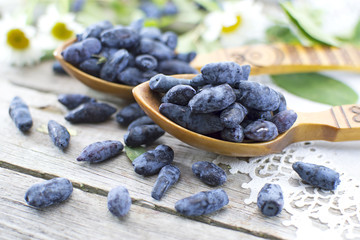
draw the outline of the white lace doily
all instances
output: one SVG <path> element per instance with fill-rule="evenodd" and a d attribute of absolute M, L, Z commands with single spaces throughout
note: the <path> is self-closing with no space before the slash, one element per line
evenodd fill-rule
<path fill-rule="evenodd" d="M 316 239 L 320 237 L 331 239 L 360 239 L 360 141 L 336 143 L 321 141 L 294 143 L 286 148 L 282 153 L 252 158 L 238 158 L 219 156 L 214 161 L 215 165 L 220 163 L 230 165 L 230 173 L 234 174 L 239 173 L 248 174 L 251 179 L 249 183 L 243 183 L 242 187 L 251 190 L 250 197 L 245 200 L 246 204 L 256 203 L 258 193 L 265 183 L 276 183 L 280 185 L 284 194 L 284 210 L 290 214 L 290 219 L 282 221 L 284 226 L 295 225 L 297 239 Z M 308 162 L 326 166 L 339 172 L 341 182 L 335 191 L 327 191 L 312 187 L 302 181 L 292 168 L 292 163 L 298 161 Z M 299 111 L 321 111 L 330 108 L 330 106 L 316 103 L 291 95 L 273 84 L 268 76 L 261 76 L 251 79 L 263 83 L 283 92 L 287 100 L 289 108 Z M 327 73 L 327 75 L 336 75 L 336 78 L 342 80 L 352 87 L 360 93 L 359 75 L 351 73 Z M 345 80 L 339 77 L 346 75 Z"/>

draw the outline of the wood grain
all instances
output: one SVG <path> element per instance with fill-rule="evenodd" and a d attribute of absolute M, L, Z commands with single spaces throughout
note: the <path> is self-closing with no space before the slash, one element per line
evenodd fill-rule
<path fill-rule="evenodd" d="M 24 173 L 42 177 L 59 176 L 68 178 L 76 185 L 89 191 L 103 195 L 113 187 L 119 184 L 126 186 L 134 200 L 150 208 L 176 215 L 173 205 L 178 200 L 201 191 L 213 189 L 204 184 L 194 177 L 191 171 L 191 165 L 197 161 L 213 161 L 217 155 L 190 147 L 167 134 L 158 140 L 154 145 L 161 144 L 167 144 L 174 148 L 175 154 L 175 165 L 179 167 L 182 173 L 180 180 L 164 197 L 161 201 L 153 200 L 150 195 L 156 176 L 145 178 L 134 173 L 131 163 L 123 153 L 117 157 L 101 164 L 92 165 L 76 162 L 76 158 L 82 149 L 89 144 L 98 141 L 112 139 L 123 141 L 123 136 L 126 130 L 122 128 L 112 119 L 107 122 L 99 124 L 79 124 L 75 125 L 67 123 L 63 118 L 66 111 L 55 99 L 59 89 L 53 89 L 51 79 L 41 75 L 35 68 L 34 71 L 38 72 L 38 78 L 34 78 L 35 72 L 31 75 L 45 91 L 40 92 L 34 87 L 30 89 L 12 85 L 5 81 L 0 81 L 0 89 L 6 89 L 0 96 L 0 120 L 2 124 L 2 133 L 0 137 L 0 166 L 13 169 Z M 228 175 L 228 180 L 222 188 L 228 193 L 230 200 L 229 205 L 219 212 L 202 217 L 194 218 L 198 222 L 204 222 L 209 224 L 250 233 L 257 236 L 276 239 L 283 238 L 289 239 L 294 238 L 294 227 L 284 227 L 281 222 L 289 217 L 285 210 L 280 216 L 273 218 L 262 217 L 255 204 L 247 205 L 243 201 L 248 197 L 249 191 L 241 188 L 241 184 L 249 181 L 249 176 L 240 174 Z M 16 128 L 8 115 L 7 110 L 10 101 L 16 95 L 21 96 L 29 105 L 35 124 L 29 134 L 24 135 Z M 63 152 L 56 148 L 50 140 L 49 136 L 38 129 L 47 124 L 50 119 L 55 120 L 77 133 L 71 137 L 69 149 Z M 115 102 L 114 106 L 122 107 L 124 103 Z M 78 93 L 86 93 L 87 89 L 79 89 Z M 17 85 L 21 85 L 22 80 L 18 80 Z M 102 99 L 107 99 L 101 93 Z"/>
<path fill-rule="evenodd" d="M 129 214 L 122 218 L 114 217 L 107 209 L 107 201 L 106 197 L 88 193 L 75 189 L 69 199 L 62 203 L 57 205 L 42 209 L 36 209 L 27 205 L 23 199 L 26 191 L 32 184 L 44 181 L 42 179 L 0 168 L 0 189 L 2 193 L 0 197 L 0 209 L 2 217 L 0 219 L 0 239 L 7 239 L 120 239 L 202 239 L 206 233 L 206 239 L 261 239 L 244 233 L 243 233 L 189 220 L 184 218 L 153 210 L 132 204 Z"/>

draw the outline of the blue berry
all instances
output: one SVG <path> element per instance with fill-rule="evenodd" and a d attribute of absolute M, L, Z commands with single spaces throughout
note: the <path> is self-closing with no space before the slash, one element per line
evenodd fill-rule
<path fill-rule="evenodd" d="M 176 46 L 177 46 L 178 40 L 177 34 L 171 31 L 170 31 L 163 33 L 161 36 L 161 40 L 164 44 L 170 48 L 170 49 L 175 50 Z"/>
<path fill-rule="evenodd" d="M 203 74 L 199 74 L 197 75 L 193 78 L 190 81 L 190 85 L 194 87 L 200 87 L 208 84 L 206 82 L 205 80 L 202 75 Z"/>
<path fill-rule="evenodd" d="M 103 31 L 100 36 L 101 42 L 102 42 L 104 46 L 110 47 L 121 48 L 130 48 L 134 46 L 138 43 L 140 39 L 140 35 L 137 32 L 130 28 L 122 27 L 118 27 Z"/>
<path fill-rule="evenodd" d="M 66 120 L 73 123 L 97 123 L 106 121 L 112 114 L 116 112 L 116 108 L 104 103 L 90 102 L 84 104 L 73 110 L 68 113 L 65 117 Z"/>
<path fill-rule="evenodd" d="M 140 34 L 141 38 L 148 38 L 154 40 L 160 40 L 161 36 L 161 30 L 155 27 L 146 27 L 141 29 Z"/>
<path fill-rule="evenodd" d="M 156 200 L 160 200 L 168 189 L 178 181 L 180 176 L 180 171 L 176 166 L 170 165 L 165 165 L 160 171 L 154 186 L 152 190 L 151 196 Z"/>
<path fill-rule="evenodd" d="M 137 46 L 136 50 L 135 50 L 137 54 L 150 54 L 154 48 L 155 46 L 155 41 L 149 38 L 141 38 L 139 45 L 140 46 Z"/>
<path fill-rule="evenodd" d="M 161 42 L 157 41 L 154 41 L 153 43 L 153 47 L 151 51 L 149 53 L 159 61 L 168 60 L 173 59 L 175 56 L 175 54 L 173 50 L 166 45 Z"/>
<path fill-rule="evenodd" d="M 134 20 L 134 21 L 130 23 L 129 27 L 138 33 L 140 33 L 144 25 L 144 19 L 137 19 L 139 20 Z"/>
<path fill-rule="evenodd" d="M 60 94 L 58 97 L 58 101 L 62 104 L 68 109 L 70 110 L 74 109 L 84 103 L 91 102 L 96 102 L 96 99 L 90 97 L 85 95 L 79 94 Z"/>
<path fill-rule="evenodd" d="M 127 146 L 132 147 L 137 147 L 144 144 L 146 145 L 150 145 L 151 144 L 160 137 L 165 134 L 165 131 L 162 129 L 157 125 L 151 124 L 153 125 L 144 125 L 136 126 L 128 130 L 128 131 L 124 136 L 124 141 Z"/>
<path fill-rule="evenodd" d="M 145 2 L 141 4 L 139 8 L 145 13 L 146 17 L 151 18 L 157 19 L 161 17 L 162 13 L 161 14 L 161 9 L 157 7 L 154 3 L 149 2 Z"/>
<path fill-rule="evenodd" d="M 187 79 L 180 79 L 169 76 L 167 76 L 162 74 L 158 74 L 156 75 L 150 79 L 149 86 L 151 90 L 162 93 L 165 93 L 173 87 L 180 84 L 185 85 L 189 85 L 190 83 L 191 82 Z"/>
<path fill-rule="evenodd" d="M 48 131 L 49 135 L 55 146 L 56 146 L 63 150 L 63 149 L 67 148 L 70 140 L 70 135 L 67 129 L 66 128 L 55 121 L 54 120 L 50 120 L 48 123 Z"/>
<path fill-rule="evenodd" d="M 144 116 L 140 117 L 133 121 L 129 124 L 128 129 L 129 130 L 134 127 L 144 125 L 151 125 L 155 124 L 152 119 L 147 116 Z"/>
<path fill-rule="evenodd" d="M 186 106 L 192 97 L 194 97 L 196 93 L 196 90 L 190 86 L 188 85 L 177 85 L 173 87 L 163 96 L 162 101 L 162 102 L 167 103 L 172 103 L 174 104 Z"/>
<path fill-rule="evenodd" d="M 242 80 L 242 70 L 241 66 L 234 62 L 218 62 L 216 63 L 211 63 L 207 64 L 201 68 L 201 72 L 203 77 L 209 85 L 210 84 L 217 85 L 226 83 L 230 85 L 231 86 L 233 86 Z"/>
<path fill-rule="evenodd" d="M 115 82 L 118 74 L 124 70 L 127 66 L 129 61 L 129 56 L 130 56 L 127 50 L 123 49 L 121 49 L 116 52 L 103 66 L 100 72 L 100 77 L 105 80 L 112 82 Z"/>
<path fill-rule="evenodd" d="M 179 53 L 176 55 L 176 59 L 184 62 L 190 63 L 196 56 L 197 55 L 196 52 L 192 51 L 191 52 L 185 53 Z"/>
<path fill-rule="evenodd" d="M 238 142 L 238 143 L 243 141 L 244 137 L 244 131 L 242 126 L 240 125 L 237 126 L 233 128 L 224 128 L 221 132 L 221 138 L 224 140 L 234 142 Z"/>
<path fill-rule="evenodd" d="M 170 103 L 162 103 L 159 108 L 160 113 L 162 114 L 179 125 L 192 131 L 202 134 L 209 134 L 218 132 L 223 130 L 223 125 L 222 125 L 219 117 L 215 114 L 209 113 L 205 114 L 201 113 L 192 113 L 189 107 L 185 106 L 182 106 Z"/>
<path fill-rule="evenodd" d="M 110 212 L 114 215 L 118 217 L 122 217 L 126 215 L 129 211 L 132 203 L 128 190 L 124 187 L 123 186 L 119 186 L 110 190 L 107 197 L 107 205 Z"/>
<path fill-rule="evenodd" d="M 143 77 L 143 73 L 137 68 L 132 67 L 128 67 L 117 75 L 117 79 L 119 83 L 128 85 L 133 86 L 135 86 L 141 83 L 146 81 L 147 79 Z"/>
<path fill-rule="evenodd" d="M 26 104 L 20 97 L 17 96 L 12 99 L 9 109 L 9 114 L 16 126 L 20 131 L 25 132 L 29 131 L 33 124 L 32 118 L 28 107 Z"/>
<path fill-rule="evenodd" d="M 116 120 L 120 125 L 124 126 L 128 126 L 130 123 L 138 118 L 146 115 L 145 113 L 137 103 L 133 103 L 128 105 L 119 111 L 116 115 Z"/>
<path fill-rule="evenodd" d="M 175 207 L 176 211 L 183 215 L 188 216 L 198 216 L 212 213 L 220 209 L 229 203 L 228 197 L 225 191 L 221 189 L 215 189 L 217 190 L 206 191 L 200 192 L 196 194 L 186 198 L 180 200 L 176 202 Z"/>
<path fill-rule="evenodd" d="M 55 204 L 62 202 L 69 198 L 73 190 L 72 183 L 68 179 L 64 178 L 53 178 L 53 179 L 32 185 L 25 194 L 25 200 L 28 205 L 38 208 L 43 208 Z"/>
<path fill-rule="evenodd" d="M 247 138 L 255 141 L 259 141 L 261 142 L 265 141 L 269 141 L 277 137 L 278 135 L 278 131 L 276 125 L 271 122 L 263 120 L 258 120 L 253 122 L 246 126 L 245 130 L 244 128 L 244 133 Z"/>
<path fill-rule="evenodd" d="M 135 63 L 136 67 L 140 69 L 140 70 L 145 72 L 148 71 L 154 70 L 157 66 L 158 64 L 157 60 L 153 56 L 146 54 L 144 55 L 138 55 L 135 59 Z"/>
<path fill-rule="evenodd" d="M 98 77 L 99 77 L 102 66 L 102 64 L 99 64 L 99 60 L 95 58 L 91 58 L 84 61 L 79 65 L 79 69 L 93 76 Z"/>
<path fill-rule="evenodd" d="M 203 90 L 199 93 L 194 96 L 189 102 L 189 106 L 192 112 L 197 113 L 207 113 L 214 112 L 222 110 L 226 108 L 235 102 L 236 98 L 235 94 L 231 87 L 227 84 L 223 84 L 218 86 L 208 88 Z"/>
<path fill-rule="evenodd" d="M 77 42 L 67 47 L 62 53 L 63 58 L 68 62 L 76 66 L 87 59 L 88 59 L 94 54 L 98 54 L 101 50 L 101 44 L 98 39 L 94 38 L 88 38 L 80 42 Z"/>
<path fill-rule="evenodd" d="M 68 75 L 66 71 L 64 70 L 59 61 L 54 61 L 53 66 L 52 64 L 52 69 L 54 73 L 61 75 Z"/>
<path fill-rule="evenodd" d="M 279 134 L 284 132 L 291 128 L 291 127 L 295 122 L 297 118 L 297 113 L 292 110 L 285 110 L 283 111 L 282 111 L 273 116 L 270 121 L 274 123 L 276 126 L 278 130 Z"/>
<path fill-rule="evenodd" d="M 262 111 L 274 111 L 279 108 L 280 103 L 280 99 L 278 93 L 274 90 L 262 84 L 256 82 L 246 81 L 241 81 L 238 86 L 240 96 L 237 96 L 237 100 L 246 107 L 247 107 Z"/>
<path fill-rule="evenodd" d="M 123 149 L 123 145 L 120 141 L 106 140 L 108 141 L 96 142 L 91 144 L 84 148 L 80 154 L 77 158 L 77 161 L 85 161 L 91 163 L 98 163 L 106 160 L 119 154 Z"/>
<path fill-rule="evenodd" d="M 102 57 L 106 58 L 108 60 L 120 49 L 115 48 L 103 47 L 100 53 L 98 54 Z"/>
<path fill-rule="evenodd" d="M 169 146 L 165 145 L 158 145 L 154 150 L 150 150 L 144 153 L 135 159 L 134 159 L 132 163 L 134 167 L 134 171 L 138 174 L 145 176 L 149 176 L 157 174 L 164 166 L 171 164 L 174 158 L 174 152 Z"/>
<path fill-rule="evenodd" d="M 277 184 L 270 184 L 268 183 L 264 185 L 264 186 L 260 191 L 257 198 L 257 205 L 260 209 L 262 213 L 263 214 L 267 216 L 275 216 L 279 214 L 282 210 L 284 203 L 283 195 L 281 187 Z"/>
<path fill-rule="evenodd" d="M 181 61 L 179 60 L 173 59 L 171 60 L 162 61 L 159 63 L 158 70 L 158 71 L 162 73 L 167 75 L 184 74 L 197 74 L 198 72 L 197 70 L 192 67 L 186 62 Z"/>
<path fill-rule="evenodd" d="M 91 37 L 100 39 L 100 34 L 105 30 L 109 29 L 113 27 L 112 23 L 110 21 L 104 20 L 105 21 L 98 22 L 87 27 L 81 37 L 82 37 L 82 39 L 90 38 Z"/>
<path fill-rule="evenodd" d="M 149 80 L 156 75 L 159 74 L 158 72 L 154 71 L 145 71 L 147 72 L 143 72 L 143 78 L 146 78 L 144 79 Z"/>
<path fill-rule="evenodd" d="M 278 108 L 278 110 L 277 108 L 274 112 L 274 114 L 280 113 L 278 112 L 285 111 L 287 108 L 287 103 L 285 98 L 283 94 L 279 92 L 277 92 L 279 96 L 280 100 L 280 104 Z"/>
<path fill-rule="evenodd" d="M 235 128 L 243 121 L 245 117 L 248 112 L 246 108 L 240 104 L 235 102 L 221 112 L 220 117 L 220 119 L 222 123 L 225 128 Z"/>
<path fill-rule="evenodd" d="M 340 183 L 339 175 L 340 174 L 335 171 L 331 169 L 324 166 L 308 163 L 299 162 L 295 162 L 292 166 L 292 167 L 298 174 L 301 178 L 303 180 L 313 186 L 321 188 L 327 190 L 335 190 Z"/>
<path fill-rule="evenodd" d="M 227 177 L 225 171 L 221 168 L 216 165 L 216 164 L 204 161 L 200 161 L 195 163 L 192 165 L 192 170 L 195 176 L 197 177 L 203 182 L 211 186 L 219 186 L 225 183 L 227 179 Z"/>
<path fill-rule="evenodd" d="M 250 120 L 254 121 L 259 120 L 265 120 L 270 121 L 270 120 L 273 116 L 271 111 L 262 111 L 254 109 L 248 108 L 248 113 L 246 117 Z"/>

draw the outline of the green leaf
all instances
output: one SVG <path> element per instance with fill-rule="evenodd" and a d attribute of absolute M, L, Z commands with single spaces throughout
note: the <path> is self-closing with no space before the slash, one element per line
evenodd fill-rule
<path fill-rule="evenodd" d="M 132 148 L 127 146 L 125 146 L 125 150 L 127 157 L 131 160 L 129 161 L 133 161 L 136 158 L 142 154 L 146 152 L 146 149 L 142 147 L 136 147 Z"/>
<path fill-rule="evenodd" d="M 334 106 L 339 105 L 348 104 L 352 104 L 356 103 L 358 99 L 358 95 L 353 89 L 341 82 L 330 77 L 316 73 L 300 73 L 296 74 L 273 75 L 271 76 L 274 82 L 279 86 L 283 88 L 289 92 L 300 97 L 308 99 L 313 101 L 330 105 Z"/>
<path fill-rule="evenodd" d="M 321 28 L 316 25 L 316 20 L 311 18 L 311 14 L 306 12 L 299 9 L 295 9 L 290 1 L 285 1 L 280 4 L 282 8 L 288 16 L 290 20 L 298 29 L 302 34 L 310 40 L 316 43 L 321 44 L 332 46 L 338 46 L 339 44 L 337 40 L 333 37 L 323 32 Z"/>
<path fill-rule="evenodd" d="M 300 42 L 299 40 L 290 29 L 289 27 L 285 26 L 278 25 L 274 25 L 266 30 L 266 36 L 268 41 L 271 42 L 281 42 L 291 44 L 300 44 Z"/>

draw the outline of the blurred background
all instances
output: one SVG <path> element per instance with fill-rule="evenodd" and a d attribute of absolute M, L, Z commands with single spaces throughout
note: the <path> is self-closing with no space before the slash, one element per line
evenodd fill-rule
<path fill-rule="evenodd" d="M 195 51 L 199 54 L 212 52 L 217 49 L 253 44 L 264 43 L 268 44 L 281 42 L 288 44 L 300 44 L 306 46 L 321 45 L 339 47 L 349 45 L 360 46 L 360 5 L 358 0 L 294 0 L 290 1 L 260 0 L 219 1 L 215 0 L 147 0 L 60 0 L 56 1 L 36 0 L 0 0 L 0 62 L 17 67 L 30 66 L 52 58 L 52 52 L 61 43 L 74 37 L 89 25 L 102 20 L 109 20 L 116 25 L 127 25 L 140 18 L 145 20 L 145 26 L 152 26 L 157 27 L 164 31 L 173 31 L 179 35 L 177 52 Z M 327 76 L 325 81 L 322 74 L 315 73 L 306 75 L 308 81 L 317 81 L 317 86 L 312 86 L 321 89 L 327 89 L 324 94 L 319 93 L 319 97 L 315 97 L 308 93 L 306 88 L 296 89 L 296 74 L 286 75 L 286 79 L 295 79 L 293 84 L 291 80 L 284 81 L 273 79 L 274 83 L 298 96 L 328 105 L 348 104 L 358 102 L 358 91 L 352 82 L 349 87 L 347 82 L 336 80 L 337 75 Z M 336 92 L 339 97 L 330 96 L 332 92 Z"/>

